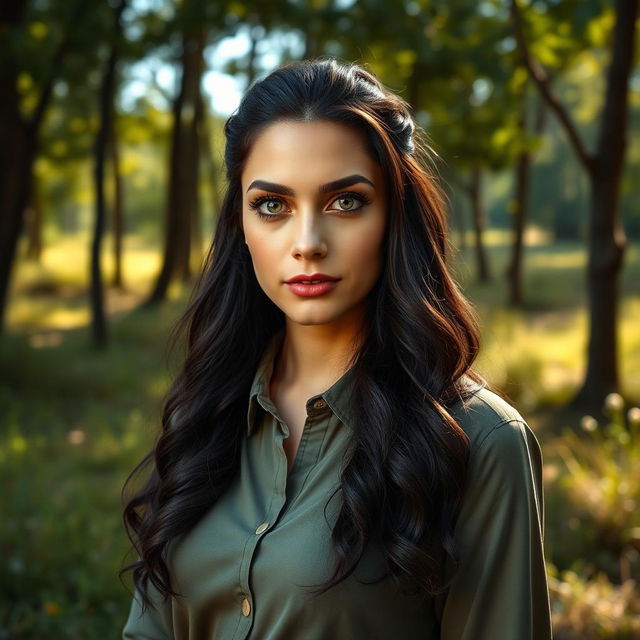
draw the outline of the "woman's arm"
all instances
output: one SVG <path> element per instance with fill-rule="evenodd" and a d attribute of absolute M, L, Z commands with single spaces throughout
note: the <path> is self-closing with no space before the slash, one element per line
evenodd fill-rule
<path fill-rule="evenodd" d="M 552 638 L 548 590 L 543 548 L 544 511 L 542 480 L 542 454 L 534 434 L 524 421 L 513 419 L 500 423 L 490 431 L 472 454 L 469 463 L 467 488 L 456 527 L 456 538 L 460 555 L 460 566 L 450 587 L 443 595 L 436 598 L 436 609 L 441 618 L 441 640 L 547 640 Z"/>
<path fill-rule="evenodd" d="M 139 592 L 136 590 L 132 601 L 128 618 L 123 630 L 122 640 L 174 640 L 171 622 L 171 607 L 170 600 L 164 603 L 152 583 L 148 582 L 149 593 L 156 608 L 147 607 L 141 616 L 141 598 Z"/>

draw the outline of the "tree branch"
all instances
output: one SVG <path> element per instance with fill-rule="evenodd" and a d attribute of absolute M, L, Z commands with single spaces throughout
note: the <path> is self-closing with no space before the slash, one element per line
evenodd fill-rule
<path fill-rule="evenodd" d="M 27 128 L 32 134 L 38 131 L 40 124 L 48 106 L 55 81 L 57 78 L 64 58 L 69 48 L 73 32 L 77 27 L 88 3 L 84 0 L 79 0 L 73 7 L 69 21 L 63 37 L 53 55 L 49 75 L 43 87 L 31 117 L 26 124 Z"/>
<path fill-rule="evenodd" d="M 523 62 L 528 71 L 550 108 L 557 116 L 566 131 L 570 141 L 578 157 L 589 173 L 593 172 L 595 163 L 592 155 L 586 148 L 568 112 L 552 90 L 548 74 L 541 64 L 533 57 L 527 44 L 522 24 L 522 18 L 518 4 L 518 0 L 510 0 L 510 14 L 514 30 L 514 34 L 519 47 Z"/>

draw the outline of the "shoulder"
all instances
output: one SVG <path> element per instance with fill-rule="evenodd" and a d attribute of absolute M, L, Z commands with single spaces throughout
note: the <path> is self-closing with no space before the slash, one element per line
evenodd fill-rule
<path fill-rule="evenodd" d="M 449 412 L 468 436 L 470 441 L 469 481 L 490 491 L 493 486 L 496 492 L 503 494 L 508 491 L 515 494 L 523 491 L 532 492 L 539 501 L 540 485 L 543 464 L 541 447 L 534 433 L 518 410 L 501 396 L 485 387 L 476 390 L 462 402 L 457 403 L 449 408 Z M 532 484 L 537 486 L 532 491 Z"/>
<path fill-rule="evenodd" d="M 471 456 L 488 449 L 500 451 L 505 456 L 522 449 L 539 449 L 539 445 L 533 432 L 518 409 L 496 393 L 485 387 L 479 387 L 463 401 L 458 402 L 449 409 L 451 415 L 465 432 L 469 438 Z"/>

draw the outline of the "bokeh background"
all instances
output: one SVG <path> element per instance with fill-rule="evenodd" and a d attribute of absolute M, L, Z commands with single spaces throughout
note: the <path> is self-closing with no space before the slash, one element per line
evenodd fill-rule
<path fill-rule="evenodd" d="M 411 104 L 417 122 L 428 132 L 441 183 L 450 201 L 451 266 L 482 322 L 483 349 L 477 368 L 509 396 L 537 434 L 545 456 L 545 541 L 556 639 L 640 638 L 640 407 L 640 84 L 637 0 L 267 0 L 250 4 L 239 0 L 12 0 L 0 7 L 0 638 L 117 638 L 128 612 L 131 594 L 116 574 L 131 557 L 121 520 L 121 487 L 128 473 L 150 448 L 159 425 L 161 400 L 181 355 L 166 348 L 171 327 L 184 308 L 213 230 L 224 187 L 222 126 L 249 85 L 285 61 L 328 55 L 365 64 Z"/>

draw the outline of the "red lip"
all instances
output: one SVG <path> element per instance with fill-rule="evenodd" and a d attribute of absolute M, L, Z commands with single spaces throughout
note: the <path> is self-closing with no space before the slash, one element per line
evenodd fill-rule
<path fill-rule="evenodd" d="M 336 281 L 340 278 L 335 278 L 331 276 L 325 274 L 319 273 L 314 274 L 308 275 L 303 274 L 297 275 L 285 281 L 288 284 L 296 282 L 305 281 L 317 280 L 326 281 Z"/>

